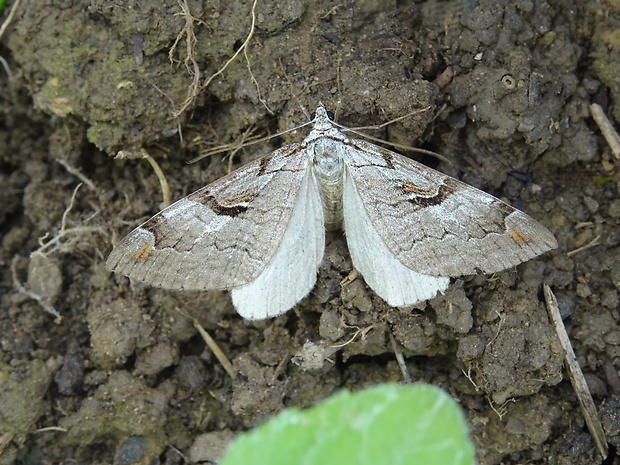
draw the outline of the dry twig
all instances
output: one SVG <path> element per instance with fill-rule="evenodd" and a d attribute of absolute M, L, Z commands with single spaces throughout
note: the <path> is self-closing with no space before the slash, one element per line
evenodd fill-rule
<path fill-rule="evenodd" d="M 590 105 L 590 111 L 593 118 L 599 127 L 609 146 L 616 159 L 620 159 L 620 137 L 605 114 L 601 106 L 595 103 Z"/>
<path fill-rule="evenodd" d="M 198 331 L 207 345 L 233 381 L 237 378 L 237 371 L 224 353 L 215 341 L 201 324 L 198 320 L 178 310 L 176 310 L 184 316 L 192 320 L 194 326 Z"/>
<path fill-rule="evenodd" d="M 400 343 L 394 337 L 391 330 L 388 330 L 395 357 L 396 359 L 406 384 L 412 384 L 412 377 L 410 372 L 406 364 Z"/>
<path fill-rule="evenodd" d="M 578 253 L 596 246 L 600 244 L 600 240 L 601 236 L 597 235 L 594 239 L 587 244 L 583 246 L 568 252 L 565 254 L 569 257 L 574 255 Z"/>
<path fill-rule="evenodd" d="M 598 417 L 595 405 L 587 384 L 577 360 L 569 338 L 562 320 L 556 298 L 549 286 L 545 284 L 543 287 L 547 309 L 549 313 L 565 355 L 565 359 L 569 377 L 578 399 L 589 430 L 602 457 L 606 458 L 608 454 L 608 446 L 603 428 Z"/>

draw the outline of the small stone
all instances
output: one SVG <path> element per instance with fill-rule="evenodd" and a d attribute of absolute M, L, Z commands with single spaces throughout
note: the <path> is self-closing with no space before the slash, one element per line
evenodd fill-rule
<path fill-rule="evenodd" d="M 611 218 L 620 218 L 620 199 L 617 199 L 610 202 L 608 209 L 608 213 Z"/>
<path fill-rule="evenodd" d="M 596 200 L 591 197 L 587 196 L 584 196 L 584 203 L 586 207 L 592 214 L 597 212 L 599 208 L 599 204 Z"/>
<path fill-rule="evenodd" d="M 373 305 L 367 289 L 363 280 L 359 278 L 343 286 L 341 295 L 343 303 L 347 308 L 356 308 L 362 312 L 368 312 L 373 309 Z"/>
<path fill-rule="evenodd" d="M 230 443 L 235 439 L 236 435 L 231 431 L 226 430 L 224 431 L 219 431 L 202 434 L 196 438 L 190 449 L 189 456 L 191 463 L 202 463 L 206 462 L 219 463 L 222 459 Z"/>
<path fill-rule="evenodd" d="M 143 437 L 135 436 L 131 436 L 122 443 L 114 458 L 113 465 L 130 465 L 136 463 L 142 459 L 146 449 L 146 443 Z"/>
<path fill-rule="evenodd" d="M 45 299 L 49 302 L 53 302 L 58 296 L 62 290 L 63 280 L 62 273 L 58 265 L 54 260 L 39 254 L 33 254 L 29 262 L 27 286 L 30 291 Z"/>
<path fill-rule="evenodd" d="M 84 361 L 81 354 L 73 353 L 69 353 L 65 358 L 64 364 L 62 366 L 54 375 L 54 380 L 60 393 L 64 395 L 71 395 L 82 386 L 82 384 L 84 377 Z"/>
<path fill-rule="evenodd" d="M 591 289 L 587 283 L 578 283 L 576 287 L 576 294 L 580 297 L 585 298 L 591 295 L 592 293 Z"/>
<path fill-rule="evenodd" d="M 154 375 L 167 368 L 178 363 L 179 355 L 179 350 L 178 345 L 169 340 L 164 342 L 161 342 L 138 353 L 135 365 L 135 369 L 136 373 L 144 375 Z"/>

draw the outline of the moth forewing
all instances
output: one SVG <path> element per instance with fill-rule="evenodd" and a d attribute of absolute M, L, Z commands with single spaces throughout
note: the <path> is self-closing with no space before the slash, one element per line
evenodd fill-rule
<path fill-rule="evenodd" d="M 162 288 L 187 290 L 230 289 L 246 285 L 255 280 L 275 256 L 290 220 L 303 178 L 308 169 L 309 157 L 295 146 L 285 147 L 246 165 L 171 205 L 134 230 L 115 247 L 107 261 L 108 268 L 134 279 Z"/>
<path fill-rule="evenodd" d="M 557 246 L 555 238 L 542 224 L 491 195 L 405 157 L 362 141 L 354 141 L 346 166 L 372 224 L 387 247 L 402 264 L 419 273 L 432 276 L 446 276 L 453 277 L 475 273 L 479 270 L 489 273 L 515 266 Z"/>

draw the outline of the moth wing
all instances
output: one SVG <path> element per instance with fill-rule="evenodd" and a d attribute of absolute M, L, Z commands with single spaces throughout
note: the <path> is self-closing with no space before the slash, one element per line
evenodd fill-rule
<path fill-rule="evenodd" d="M 298 196 L 285 232 L 275 256 L 256 279 L 247 285 L 233 289 L 231 293 L 233 304 L 243 318 L 252 320 L 275 317 L 289 310 L 310 292 L 316 283 L 318 267 L 324 255 L 325 241 L 324 213 L 317 180 L 312 170 L 307 170 L 300 187 Z"/>
<path fill-rule="evenodd" d="M 244 166 L 169 206 L 134 230 L 115 247 L 106 263 L 107 268 L 157 287 L 189 290 L 230 289 L 246 285 L 255 280 L 272 260 L 278 249 L 289 224 L 304 175 L 308 172 L 309 155 L 297 144 L 277 150 L 266 156 Z"/>
<path fill-rule="evenodd" d="M 405 266 L 389 249 L 371 221 L 353 180 L 346 170 L 343 191 L 344 227 L 348 246 L 354 267 L 360 272 L 371 289 L 391 306 L 398 307 L 410 305 L 433 298 L 438 292 L 446 289 L 449 284 L 449 278 L 429 276 L 417 272 Z"/>
<path fill-rule="evenodd" d="M 527 215 L 486 193 L 407 158 L 364 141 L 351 141 L 345 160 L 347 174 L 351 181 L 351 196 L 359 198 L 374 229 L 393 256 L 406 267 L 423 275 L 455 277 L 479 272 L 492 273 L 517 265 L 557 246 L 556 239 L 545 227 Z M 348 214 L 345 201 L 345 227 Z"/>

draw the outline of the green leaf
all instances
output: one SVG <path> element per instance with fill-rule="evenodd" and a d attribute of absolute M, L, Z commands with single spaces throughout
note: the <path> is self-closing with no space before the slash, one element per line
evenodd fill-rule
<path fill-rule="evenodd" d="M 411 386 L 383 385 L 353 394 L 347 391 L 339 393 L 316 407 L 303 411 L 296 409 L 286 410 L 252 432 L 240 435 L 230 448 L 220 465 L 294 465 L 327 465 L 331 464 L 380 465 L 418 464 L 467 465 L 475 463 L 474 447 L 468 436 L 467 428 L 463 415 L 455 401 L 443 391 L 433 386 L 419 384 Z"/>

